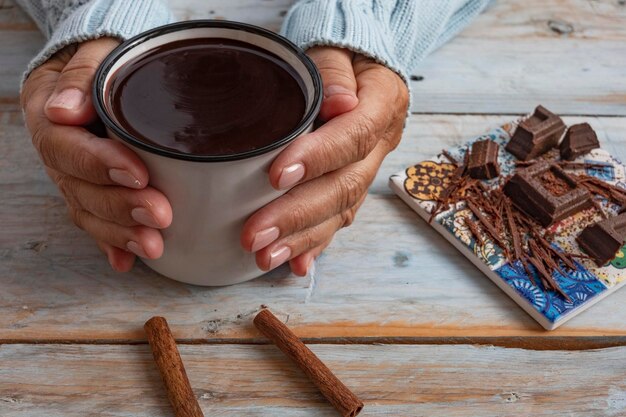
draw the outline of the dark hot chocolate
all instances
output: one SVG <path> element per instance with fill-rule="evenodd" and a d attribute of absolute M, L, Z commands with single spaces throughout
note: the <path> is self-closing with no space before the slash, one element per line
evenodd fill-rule
<path fill-rule="evenodd" d="M 261 148 L 285 137 L 297 127 L 304 116 L 306 103 L 301 80 L 290 66 L 276 55 L 248 43 L 227 39 L 190 39 L 173 42 L 149 51 L 123 66 L 114 76 L 111 92 L 114 115 L 122 127 L 137 139 L 163 148 L 194 155 L 229 155 Z"/>

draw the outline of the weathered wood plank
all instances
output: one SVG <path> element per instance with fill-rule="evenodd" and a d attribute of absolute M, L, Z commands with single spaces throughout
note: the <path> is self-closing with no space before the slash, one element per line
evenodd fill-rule
<path fill-rule="evenodd" d="M 504 416 L 622 416 L 626 414 L 626 347 L 582 352 L 542 352 L 486 347 L 458 346 L 341 346 L 315 345 L 311 349 L 366 403 L 362 416 Z M 172 415 L 148 346 L 32 345 L 0 345 L 0 414 L 4 417 L 67 417 L 78 416 L 155 417 Z M 333 416 L 337 415 L 299 370 L 273 346 L 220 345 L 216 346 L 181 346 L 181 353 L 192 387 L 206 416 Z"/>
<path fill-rule="evenodd" d="M 560 114 L 626 115 L 626 5 L 620 1 L 559 0 L 520 3 L 513 0 L 493 2 L 491 7 L 481 15 L 457 38 L 425 60 L 417 71 L 425 80 L 413 85 L 413 111 L 431 113 L 523 113 L 540 102 Z"/>
<path fill-rule="evenodd" d="M 413 82 L 413 111 L 424 113 L 522 113 L 539 102 L 562 114 L 626 115 L 626 5 L 618 1 L 553 0 L 547 4 L 542 0 L 527 1 L 522 5 L 513 0 L 502 0 L 495 3 L 455 40 L 428 58 L 416 72 L 425 79 Z M 25 65 L 43 43 L 43 38 L 34 32 L 34 27 L 14 5 L 11 0 L 4 0 L 5 7 L 0 9 L 0 109 L 14 108 L 17 101 L 17 83 Z M 244 21 L 277 30 L 292 0 L 271 0 L 260 3 L 256 0 L 241 0 L 232 2 L 195 0 L 191 2 L 178 0 L 170 2 L 178 19 L 201 18 L 219 18 Z"/>
<path fill-rule="evenodd" d="M 0 112 L 0 135 L 3 139 L 3 156 L 0 160 L 0 231 L 0 340 L 92 340 L 131 341 L 143 338 L 140 324 L 152 315 L 163 314 L 179 331 L 179 337 L 201 341 L 214 341 L 226 338 L 245 340 L 258 337 L 258 333 L 243 324 L 263 304 L 268 304 L 303 337 L 325 340 L 372 338 L 420 338 L 446 341 L 466 337 L 480 342 L 541 347 L 546 343 L 562 347 L 562 342 L 538 342 L 530 336 L 575 336 L 585 347 L 605 346 L 617 341 L 597 339 L 607 336 L 620 336 L 622 344 L 626 335 L 626 290 L 616 293 L 554 332 L 546 333 L 450 245 L 387 189 L 386 182 L 389 175 L 438 151 L 510 118 L 506 116 L 414 116 L 410 120 L 405 139 L 396 152 L 389 156 L 353 226 L 341 231 L 318 263 L 314 274 L 306 278 L 291 276 L 285 267 L 252 282 L 225 288 L 203 288 L 180 284 L 158 276 L 140 264 L 128 274 L 113 273 L 93 243 L 67 219 L 63 201 L 45 175 L 24 129 L 18 112 Z M 626 118 L 595 118 L 591 120 L 603 143 L 619 152 L 625 152 Z M 579 118 L 566 118 L 568 124 Z M 585 343 L 585 337 L 596 337 Z"/>

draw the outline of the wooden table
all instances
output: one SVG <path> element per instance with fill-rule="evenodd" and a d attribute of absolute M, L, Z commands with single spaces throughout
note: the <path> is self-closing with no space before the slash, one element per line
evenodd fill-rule
<path fill-rule="evenodd" d="M 362 416 L 626 416 L 626 290 L 620 291 L 552 333 L 543 330 L 449 244 L 390 192 L 385 182 L 390 174 L 542 103 L 565 118 L 566 123 L 588 120 L 597 130 L 603 146 L 624 160 L 626 151 L 626 8 L 624 0 L 499 0 L 456 39 L 423 62 L 413 83 L 413 113 L 400 146 L 385 162 L 353 226 L 339 232 L 308 278 L 298 278 L 283 267 L 253 282 L 225 288 L 200 288 L 169 281 L 139 263 L 130 273 L 114 274 L 89 238 L 70 223 L 62 198 L 44 173 L 23 125 L 18 98 L 18 78 L 28 60 L 44 42 L 33 23 L 9 0 L 0 1 L 0 254 L 0 415 L 5 417 L 72 416 L 165 416 L 172 415 L 141 327 L 153 315 L 166 315 L 174 331 L 195 392 L 206 416 L 334 416 L 334 412 L 297 369 L 251 327 L 251 319 L 263 303 L 271 307 L 367 404 Z M 277 29 L 292 0 L 170 1 L 178 18 L 229 18 Z"/>

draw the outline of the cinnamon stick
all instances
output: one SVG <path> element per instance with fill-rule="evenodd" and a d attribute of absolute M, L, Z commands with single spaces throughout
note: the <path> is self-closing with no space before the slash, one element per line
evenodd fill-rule
<path fill-rule="evenodd" d="M 156 316 L 147 321 L 144 326 L 153 355 L 155 361 L 159 370 L 164 383 L 169 400 L 173 408 L 176 417 L 204 417 L 200 407 L 190 385 L 184 366 L 172 334 L 165 318 Z"/>
<path fill-rule="evenodd" d="M 257 329 L 267 337 L 304 372 L 326 398 L 343 417 L 356 417 L 363 408 L 363 404 L 326 366 L 312 351 L 307 348 L 293 332 L 267 309 L 263 309 L 254 318 L 253 322 Z"/>

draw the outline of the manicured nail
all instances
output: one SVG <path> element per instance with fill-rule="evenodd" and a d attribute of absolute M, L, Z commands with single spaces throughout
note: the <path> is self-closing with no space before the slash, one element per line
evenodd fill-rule
<path fill-rule="evenodd" d="M 286 246 L 280 246 L 272 251 L 270 254 L 270 260 L 269 271 L 277 267 L 285 262 L 290 258 L 291 254 L 291 249 Z"/>
<path fill-rule="evenodd" d="M 109 176 L 112 181 L 117 183 L 123 186 L 136 189 L 140 189 L 142 185 L 140 181 L 127 171 L 126 170 L 118 169 L 113 168 L 109 170 Z"/>
<path fill-rule="evenodd" d="M 147 256 L 143 249 L 137 242 L 133 241 L 129 241 L 126 246 L 129 251 L 142 258 L 147 258 Z"/>
<path fill-rule="evenodd" d="M 56 108 L 70 110 L 78 110 L 85 100 L 85 96 L 82 91 L 76 88 L 69 88 L 64 90 L 57 94 L 53 94 L 45 105 L 49 108 Z"/>
<path fill-rule="evenodd" d="M 279 228 L 274 226 L 263 230 L 256 233 L 253 239 L 251 247 L 251 252 L 256 252 L 261 249 L 273 242 L 279 237 L 280 233 Z"/>
<path fill-rule="evenodd" d="M 154 228 L 159 228 L 161 227 L 151 212 L 147 209 L 143 207 L 137 207 L 131 210 L 131 217 L 137 222 L 146 226 Z"/>
<path fill-rule="evenodd" d="M 329 97 L 335 95 L 349 95 L 355 97 L 357 97 L 355 92 L 347 88 L 340 85 L 329 85 L 324 88 L 324 97 Z"/>
<path fill-rule="evenodd" d="M 301 163 L 296 163 L 283 168 L 278 180 L 278 189 L 286 189 L 291 187 L 298 183 L 305 175 L 305 166 Z"/>

